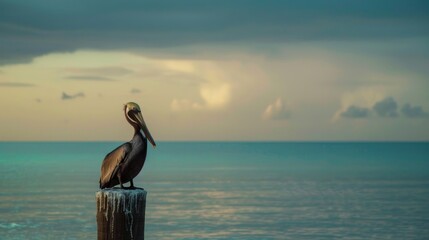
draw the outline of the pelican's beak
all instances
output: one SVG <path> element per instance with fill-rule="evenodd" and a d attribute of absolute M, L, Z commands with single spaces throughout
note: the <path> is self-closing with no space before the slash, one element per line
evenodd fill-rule
<path fill-rule="evenodd" d="M 135 116 L 137 120 L 140 127 L 144 133 L 149 142 L 150 142 L 155 149 L 156 145 L 156 144 L 149 131 L 146 125 L 142 115 L 141 112 L 138 112 Z"/>

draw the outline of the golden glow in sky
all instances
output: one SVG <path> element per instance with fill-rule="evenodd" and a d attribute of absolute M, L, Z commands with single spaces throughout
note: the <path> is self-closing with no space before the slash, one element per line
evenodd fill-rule
<path fill-rule="evenodd" d="M 1 140 L 123 140 L 128 138 L 132 131 L 124 119 L 122 105 L 130 100 L 140 103 L 147 122 L 156 139 L 163 140 L 295 140 L 354 139 L 367 138 L 382 139 L 384 135 L 368 135 L 370 130 L 385 125 L 403 123 L 406 119 L 386 119 L 377 116 L 347 119 L 345 113 L 351 105 L 369 109 L 375 104 L 390 95 L 405 98 L 408 93 L 401 90 L 403 85 L 409 84 L 409 77 L 405 80 L 400 74 L 381 71 L 383 64 L 362 63 L 358 57 L 351 58 L 321 50 L 310 53 L 304 49 L 298 53 L 285 51 L 274 58 L 268 59 L 256 54 L 235 52 L 229 54 L 227 58 L 199 59 L 171 59 L 151 57 L 123 51 L 93 51 L 85 50 L 68 53 L 47 54 L 36 58 L 30 63 L 5 65 L 1 67 L 0 84 L 2 117 Z M 353 76 L 354 71 L 369 81 L 374 78 L 373 83 L 355 87 L 342 83 L 342 79 Z M 427 122 L 425 118 L 412 121 L 416 127 Z M 427 96 L 422 95 L 413 99 L 422 103 Z"/>
<path fill-rule="evenodd" d="M 0 1 L 0 113 L 0 141 L 113 140 L 128 140 L 133 132 L 123 117 L 123 104 L 130 101 L 139 103 L 155 140 L 191 140 L 252 141 L 277 140 L 298 141 L 409 140 L 414 141 L 429 140 L 429 59 L 428 4 L 422 1 L 362 1 L 346 4 L 340 1 L 266 1 L 196 1 L 186 5 L 179 1 L 133 1 L 125 3 L 107 0 L 103 4 L 74 1 Z"/>

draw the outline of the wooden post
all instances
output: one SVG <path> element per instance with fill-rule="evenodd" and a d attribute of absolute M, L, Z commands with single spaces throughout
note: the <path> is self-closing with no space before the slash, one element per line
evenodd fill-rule
<path fill-rule="evenodd" d="M 137 240 L 144 240 L 145 208 L 147 191 L 140 189 L 127 190 L 123 189 L 104 189 L 98 191 L 96 194 L 97 208 L 97 213 L 96 217 L 97 221 L 97 230 L 98 240 L 126 240 L 130 239 Z"/>

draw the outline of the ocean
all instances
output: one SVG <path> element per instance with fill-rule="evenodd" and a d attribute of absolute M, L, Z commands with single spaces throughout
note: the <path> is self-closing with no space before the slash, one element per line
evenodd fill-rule
<path fill-rule="evenodd" d="M 156 149 L 150 149 L 144 168 L 134 182 L 136 186 L 145 188 L 148 192 L 147 200 L 145 234 L 146 239 L 399 239 L 429 239 L 429 142 L 260 142 L 159 142 Z M 121 143 L 116 142 L 0 142 L 0 239 L 96 239 L 96 209 L 95 194 L 97 190 L 101 163 L 105 155 Z"/>

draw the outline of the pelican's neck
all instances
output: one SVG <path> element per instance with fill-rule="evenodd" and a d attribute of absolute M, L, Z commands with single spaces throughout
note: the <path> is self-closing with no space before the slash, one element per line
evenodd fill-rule
<path fill-rule="evenodd" d="M 140 149 L 140 145 L 145 152 L 147 148 L 147 139 L 141 131 L 135 129 L 134 135 L 130 142 L 136 149 Z"/>
<path fill-rule="evenodd" d="M 133 141 L 137 138 L 143 140 L 147 140 L 143 133 L 141 132 L 139 127 L 132 126 L 134 127 L 134 133 L 133 138 L 132 142 Z"/>
<path fill-rule="evenodd" d="M 135 124 L 131 124 L 134 130 L 134 135 L 139 134 L 141 134 L 140 129 L 140 127 L 139 126 Z"/>

